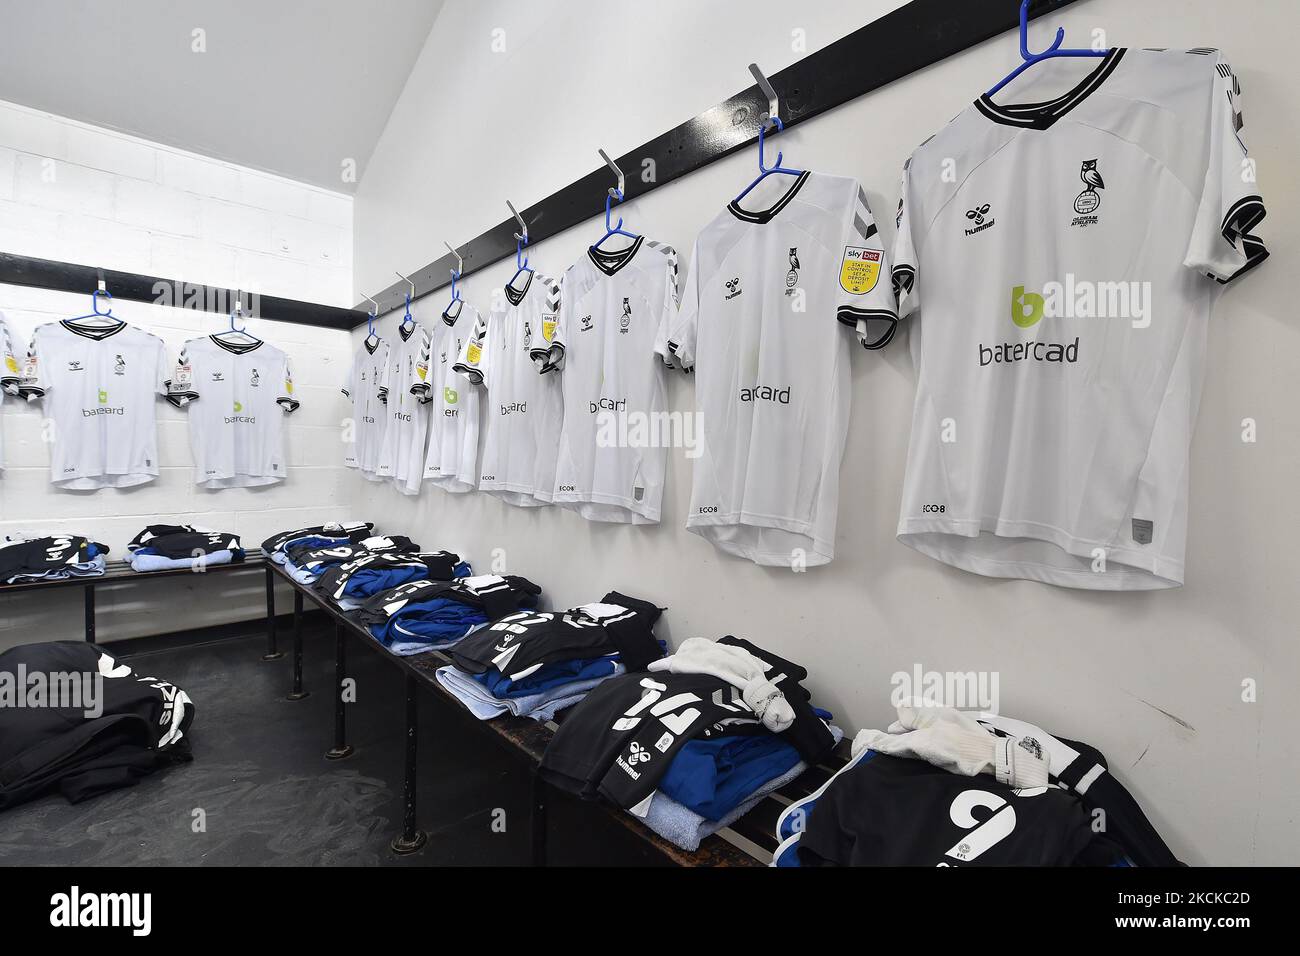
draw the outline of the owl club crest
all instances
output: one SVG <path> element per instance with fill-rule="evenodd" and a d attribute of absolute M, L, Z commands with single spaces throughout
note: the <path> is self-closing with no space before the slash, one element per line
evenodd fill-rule
<path fill-rule="evenodd" d="M 840 272 L 840 286 L 846 292 L 856 295 L 863 295 L 872 291 L 878 283 L 884 251 L 860 247 L 846 246 L 842 260 Z"/>
<path fill-rule="evenodd" d="M 631 314 L 630 299 L 626 297 L 623 300 L 623 309 L 620 321 L 620 334 L 626 334 L 629 330 L 631 319 Z"/>
<path fill-rule="evenodd" d="M 1099 208 L 1101 200 L 1098 190 L 1104 189 L 1104 182 L 1097 168 L 1098 159 L 1091 159 L 1082 162 L 1080 174 L 1081 179 L 1085 185 L 1085 189 L 1076 197 L 1073 207 L 1075 212 L 1081 217 L 1087 217 L 1092 222 L 1096 221 L 1095 212 Z M 1090 223 L 1076 219 L 1073 225 L 1086 225 Z"/>
<path fill-rule="evenodd" d="M 798 281 L 800 264 L 798 258 L 798 252 L 797 247 L 791 247 L 789 251 L 789 260 L 790 268 L 785 277 L 786 290 L 785 294 L 788 296 L 793 295 L 794 289 Z"/>

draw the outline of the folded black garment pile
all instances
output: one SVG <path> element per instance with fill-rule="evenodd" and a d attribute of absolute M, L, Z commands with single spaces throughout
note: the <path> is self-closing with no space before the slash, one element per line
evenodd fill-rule
<path fill-rule="evenodd" d="M 150 525 L 136 535 L 128 545 L 131 568 L 139 572 L 181 569 L 198 570 L 208 566 L 228 564 L 244 560 L 244 551 L 239 537 L 233 533 L 214 531 L 187 525 Z"/>
<path fill-rule="evenodd" d="M 7 536 L 0 544 L 0 582 L 6 583 L 96 576 L 104 574 L 108 546 L 93 541 L 81 535 L 53 533 L 45 534 L 15 532 Z"/>
<path fill-rule="evenodd" d="M 354 550 L 351 558 L 337 561 L 337 555 L 321 556 L 315 553 L 307 559 L 307 566 L 316 568 L 318 573 L 311 585 L 312 589 L 345 610 L 356 610 L 368 599 L 376 594 L 405 583 L 422 580 L 445 581 L 468 577 L 471 572 L 469 565 L 453 552 L 420 552 L 417 545 L 404 550 L 400 547 L 383 547 L 375 551 L 367 550 L 377 539 L 371 538 L 362 543 L 362 550 Z M 378 539 L 386 543 L 392 539 Z"/>
<path fill-rule="evenodd" d="M 419 552 L 419 545 L 408 537 L 399 535 L 388 536 L 368 534 L 340 540 L 324 545 L 319 537 L 311 537 L 288 544 L 284 550 L 284 568 L 298 583 L 311 584 L 318 580 L 326 570 L 367 555 L 380 553 L 401 554 Z"/>
<path fill-rule="evenodd" d="M 476 630 L 515 611 L 536 607 L 541 588 L 525 578 L 515 575 L 483 575 L 457 578 L 451 581 L 426 579 L 416 580 L 380 591 L 365 600 L 351 616 L 394 654 L 408 656 L 451 646 Z"/>
<path fill-rule="evenodd" d="M 0 654 L 0 810 L 57 790 L 73 803 L 128 785 L 172 763 L 193 759 L 187 734 L 196 710 L 186 692 L 161 679 L 138 674 L 94 645 L 77 642 L 49 642 L 17 646 Z"/>
<path fill-rule="evenodd" d="M 656 640 L 652 629 L 664 608 L 612 591 L 597 602 L 562 611 L 520 611 L 501 617 L 455 644 L 449 652 L 455 664 L 439 668 L 435 678 L 473 714 L 483 720 L 506 714 L 547 721 L 560 711 L 576 705 L 598 685 L 629 670 L 640 671 L 664 655 L 664 643 Z"/>
<path fill-rule="evenodd" d="M 821 789 L 787 807 L 778 820 L 774 866 L 1181 866 L 1129 792 L 1108 770 L 1104 755 L 1087 744 L 1054 736 L 1036 725 L 995 714 L 971 715 L 954 709 L 907 702 L 898 706 L 899 719 L 885 731 L 863 730 L 854 740 L 851 760 Z"/>
<path fill-rule="evenodd" d="M 543 780 L 586 799 L 604 798 L 627 810 L 656 832 L 687 850 L 695 850 L 706 836 L 736 820 L 772 792 L 828 756 L 843 734 L 829 723 L 830 715 L 815 708 L 802 684 L 807 670 L 747 641 L 727 636 L 716 642 L 695 638 L 685 641 L 675 655 L 650 662 L 646 671 L 625 674 L 599 684 L 566 716 L 549 745 L 540 767 Z"/>
<path fill-rule="evenodd" d="M 347 521 L 345 522 L 328 522 L 321 525 L 307 527 L 278 533 L 265 540 L 261 545 L 262 553 L 275 563 L 284 564 L 287 558 L 286 549 L 293 544 L 315 542 L 317 547 L 321 547 L 354 541 L 370 536 L 373 530 L 373 524 L 369 522 Z"/>

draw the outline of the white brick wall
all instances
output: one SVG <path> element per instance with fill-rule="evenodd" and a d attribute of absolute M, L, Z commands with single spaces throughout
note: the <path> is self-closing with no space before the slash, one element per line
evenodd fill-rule
<path fill-rule="evenodd" d="M 337 305 L 350 305 L 352 278 L 352 201 L 349 197 L 0 101 L 0 251 Z M 61 527 L 94 536 L 121 557 L 127 541 L 145 525 L 159 521 L 189 522 L 239 532 L 252 547 L 275 531 L 353 513 L 345 494 L 339 426 L 348 409 L 338 390 L 350 356 L 349 336 L 343 332 L 252 319 L 247 328 L 289 353 L 301 406 L 288 420 L 289 480 L 275 488 L 204 491 L 194 486 L 186 412 L 158 403 L 160 477 L 142 488 L 84 493 L 57 492 L 50 485 L 40 406 L 7 398 L 0 408 L 6 470 L 0 478 L 0 533 L 17 528 Z M 264 598 L 260 573 L 136 583 L 100 589 L 99 637 L 107 640 L 250 618 L 262 613 Z M 33 639 L 80 639 L 83 615 L 77 591 L 0 597 L 0 649 Z M 89 311 L 91 289 L 83 296 L 0 284 L 0 308 L 24 342 L 36 325 Z M 120 300 L 114 303 L 114 314 L 162 337 L 174 355 L 186 339 L 225 328 L 226 316 Z"/>

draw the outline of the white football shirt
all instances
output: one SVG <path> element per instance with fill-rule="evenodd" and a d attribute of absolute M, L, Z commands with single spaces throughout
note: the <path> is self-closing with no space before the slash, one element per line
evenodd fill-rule
<path fill-rule="evenodd" d="M 453 312 L 444 311 L 428 337 L 429 347 L 424 360 L 427 370 L 423 398 L 429 403 L 430 433 L 423 478 L 445 491 L 459 493 L 471 491 L 476 487 L 480 400 L 479 389 L 466 384 L 464 378 L 452 369 L 481 319 L 477 310 L 458 299 Z"/>
<path fill-rule="evenodd" d="M 673 247 L 638 237 L 627 247 L 611 252 L 593 248 L 565 272 L 561 285 L 563 304 L 543 373 L 560 368 L 564 414 L 556 471 L 554 501 L 594 520 L 641 524 L 659 522 L 668 442 L 664 375 L 667 331 L 677 309 L 677 255 Z"/>
<path fill-rule="evenodd" d="M 166 394 L 169 369 L 163 340 L 125 323 L 105 327 L 71 320 L 40 325 L 35 329 L 18 389 L 29 400 L 44 396 L 44 407 L 54 426 L 51 438 L 51 481 L 58 487 L 76 490 L 132 486 L 148 482 L 158 475 L 156 398 Z"/>
<path fill-rule="evenodd" d="M 771 566 L 816 566 L 833 559 L 841 458 L 847 433 L 850 399 L 849 363 L 854 334 L 868 348 L 881 348 L 889 341 L 897 322 L 885 253 L 863 191 L 855 179 L 805 172 L 796 177 L 768 176 L 747 196 L 744 208 L 734 201 L 708 225 L 696 240 L 679 316 L 670 333 L 668 347 L 685 369 L 695 369 L 702 448 L 696 463 L 687 527 L 726 551 Z"/>
<path fill-rule="evenodd" d="M 376 472 L 379 477 L 391 478 L 398 489 L 409 496 L 418 494 L 422 483 L 428 422 L 428 406 L 421 401 L 427 368 L 423 363 L 426 356 L 428 337 L 423 327 L 413 323 L 398 326 L 398 339 L 390 349 L 379 390 L 385 416 L 385 423 Z"/>
<path fill-rule="evenodd" d="M 1114 49 L 1103 60 L 1055 59 L 1036 65 L 995 102 L 982 97 L 915 152 L 905 168 L 894 271 L 902 315 L 918 314 L 910 341 L 919 380 L 898 532 L 900 541 L 947 564 L 988 576 L 1025 578 L 1070 587 L 1116 590 L 1167 588 L 1183 583 L 1190 441 L 1200 396 L 1210 313 L 1221 287 L 1266 258 L 1265 246 L 1251 232 L 1265 214 L 1241 136 L 1240 90 L 1230 67 L 1214 50 L 1172 52 Z"/>
<path fill-rule="evenodd" d="M 342 388 L 343 394 L 351 399 L 353 414 L 352 441 L 346 445 L 345 466 L 357 468 L 368 480 L 381 480 L 377 473 L 380 448 L 386 423 L 385 408 L 379 392 L 388 358 L 389 346 L 383 339 L 367 337 L 357 349 Z"/>
<path fill-rule="evenodd" d="M 21 367 L 18 357 L 18 342 L 3 313 L 0 311 L 0 405 L 3 405 L 5 395 L 18 395 L 21 376 Z M 3 426 L 0 424 L 0 470 L 4 469 L 3 442 Z"/>
<path fill-rule="evenodd" d="M 283 481 L 286 475 L 284 448 L 284 416 L 298 407 L 286 354 L 268 343 L 209 336 L 186 341 L 169 384 L 168 400 L 178 407 L 188 407 L 191 448 L 195 464 L 195 482 L 201 487 L 211 489 L 267 485 Z"/>
<path fill-rule="evenodd" d="M 554 279 L 529 271 L 520 276 L 521 286 L 505 286 L 504 309 L 493 309 L 468 339 L 453 369 L 487 388 L 482 406 L 487 433 L 478 489 L 497 495 L 511 504 L 527 507 L 549 504 L 552 500 L 558 444 L 563 414 L 560 384 L 554 375 L 540 374 L 533 360 L 544 361 L 553 338 L 560 302 L 560 288 Z"/>

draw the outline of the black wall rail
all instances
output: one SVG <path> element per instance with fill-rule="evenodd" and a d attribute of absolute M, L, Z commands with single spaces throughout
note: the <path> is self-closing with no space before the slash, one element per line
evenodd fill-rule
<path fill-rule="evenodd" d="M 102 278 L 107 291 L 115 298 L 230 315 L 238 295 L 246 316 L 290 323 L 346 330 L 366 321 L 366 312 L 284 298 L 203 285 L 58 261 L 27 257 L 0 252 L 0 283 L 85 294 L 89 298 Z"/>
<path fill-rule="evenodd" d="M 780 117 L 788 128 L 1019 26 L 1019 0 L 915 0 L 768 77 L 780 98 Z M 614 160 L 626 174 L 625 200 L 632 200 L 755 142 L 769 103 L 757 84 Z M 606 191 L 613 181 L 608 167 L 602 166 L 520 213 L 528 224 L 529 246 L 603 213 Z M 464 260 L 463 277 L 515 254 L 517 222 L 511 217 L 457 248 Z M 411 274 L 418 298 L 448 285 L 455 258 L 446 254 Z M 408 286 L 397 282 L 375 295 L 381 315 L 403 307 Z M 1075 0 L 1034 0 L 1028 13 L 1031 19 L 1058 10 Z M 655 181 L 646 183 L 640 177 L 643 160 L 655 161 Z M 1017 64 L 1018 50 L 1009 44 L 1006 51 L 1007 69 Z M 966 90 L 972 99 L 983 90 Z"/>

